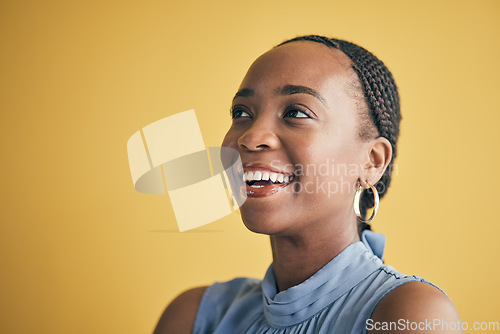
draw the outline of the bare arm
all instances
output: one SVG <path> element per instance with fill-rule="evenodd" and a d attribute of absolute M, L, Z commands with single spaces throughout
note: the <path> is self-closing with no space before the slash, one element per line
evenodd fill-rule
<path fill-rule="evenodd" d="M 459 324 L 460 320 L 459 316 L 453 304 L 446 295 L 433 286 L 420 282 L 411 282 L 402 285 L 392 291 L 379 303 L 367 325 L 368 333 L 373 334 L 377 333 L 392 334 L 418 333 L 421 334 L 458 334 L 463 333 Z M 393 328 L 389 328 L 392 324 Z"/>
<path fill-rule="evenodd" d="M 203 286 L 204 287 L 199 287 L 188 290 L 182 293 L 173 300 L 168 306 L 163 313 L 153 334 L 191 334 L 193 330 L 196 314 L 203 295 L 207 287 Z"/>

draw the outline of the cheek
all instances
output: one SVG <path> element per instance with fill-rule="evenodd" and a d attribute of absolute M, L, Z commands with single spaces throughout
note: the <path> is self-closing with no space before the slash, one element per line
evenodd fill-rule
<path fill-rule="evenodd" d="M 358 143 L 345 138 L 334 138 L 326 137 L 317 137 L 318 141 L 309 141 L 302 146 L 300 152 L 295 158 L 302 170 L 298 171 L 301 176 L 302 186 L 307 187 L 308 193 L 314 197 L 314 201 L 322 202 L 323 198 L 327 201 L 333 198 L 349 200 L 352 194 L 360 174 L 359 147 Z"/>
<path fill-rule="evenodd" d="M 237 146 L 237 138 L 234 133 L 230 129 L 226 134 L 222 142 L 221 146 L 224 147 L 236 148 Z"/>
<path fill-rule="evenodd" d="M 358 144 L 351 139 L 341 135 L 335 137 L 328 135 L 322 135 L 304 140 L 297 144 L 301 149 L 297 150 L 296 159 L 302 163 L 307 164 L 314 165 L 318 168 L 325 163 L 331 164 L 333 162 L 341 164 L 346 164 L 353 163 L 358 160 L 359 152 L 360 148 Z"/>

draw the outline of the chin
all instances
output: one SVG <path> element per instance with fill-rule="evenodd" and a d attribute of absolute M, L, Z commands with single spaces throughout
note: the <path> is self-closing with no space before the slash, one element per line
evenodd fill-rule
<path fill-rule="evenodd" d="M 240 207 L 242 220 L 247 229 L 255 233 L 269 235 L 273 235 L 282 234 L 290 228 L 290 219 L 282 214 L 278 213 L 270 214 L 268 211 L 260 212 L 254 210 L 250 210 L 244 206 Z"/>
<path fill-rule="evenodd" d="M 269 235 L 274 233 L 277 228 L 276 224 L 267 212 L 259 212 L 255 210 L 250 210 L 243 205 L 240 209 L 241 213 L 242 220 L 247 229 L 255 233 L 264 234 Z"/>

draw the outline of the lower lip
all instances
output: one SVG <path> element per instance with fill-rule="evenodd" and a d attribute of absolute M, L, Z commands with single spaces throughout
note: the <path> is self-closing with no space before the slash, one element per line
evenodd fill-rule
<path fill-rule="evenodd" d="M 292 183 L 290 181 L 289 183 L 279 184 L 274 184 L 261 187 L 257 188 L 249 186 L 247 183 L 246 188 L 247 197 L 252 198 L 259 198 L 266 197 L 270 196 L 279 192 Z"/>

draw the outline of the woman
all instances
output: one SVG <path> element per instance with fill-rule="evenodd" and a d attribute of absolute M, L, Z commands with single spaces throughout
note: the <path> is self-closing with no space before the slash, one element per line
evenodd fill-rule
<path fill-rule="evenodd" d="M 435 333 L 460 333 L 459 318 L 455 308 L 447 296 L 433 284 L 417 276 L 404 276 L 382 262 L 384 237 L 369 230 L 369 225 L 361 222 L 372 220 L 378 205 L 378 197 L 384 195 L 390 182 L 391 168 L 396 152 L 400 115 L 397 89 L 391 74 L 381 61 L 364 49 L 349 42 L 318 36 L 303 36 L 282 43 L 257 59 L 251 66 L 234 98 L 231 111 L 233 122 L 221 146 L 237 149 L 240 154 L 245 173 L 247 200 L 241 208 L 242 220 L 250 231 L 270 235 L 273 261 L 263 281 L 243 278 L 189 290 L 180 295 L 168 306 L 158 324 L 156 333 Z M 371 218 L 367 218 L 367 209 L 373 208 Z"/>

